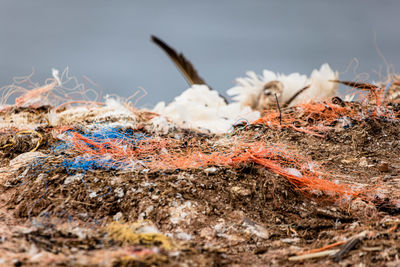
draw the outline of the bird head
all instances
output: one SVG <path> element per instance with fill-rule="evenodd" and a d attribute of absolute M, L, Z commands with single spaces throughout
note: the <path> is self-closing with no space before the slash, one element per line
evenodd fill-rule
<path fill-rule="evenodd" d="M 257 103 L 257 110 L 264 110 L 276 105 L 276 101 L 275 94 L 279 99 L 282 94 L 283 90 L 283 86 L 282 82 L 276 80 L 268 82 L 264 85 L 262 90 L 259 95 Z"/>

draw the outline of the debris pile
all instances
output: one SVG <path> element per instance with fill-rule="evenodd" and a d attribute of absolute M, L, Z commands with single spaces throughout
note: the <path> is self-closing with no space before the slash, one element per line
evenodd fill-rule
<path fill-rule="evenodd" d="M 0 264 L 32 264 L 65 263 L 71 265 L 152 265 L 271 264 L 288 265 L 292 262 L 323 263 L 387 262 L 395 265 L 399 247 L 392 244 L 400 235 L 398 216 L 400 212 L 400 142 L 398 136 L 400 124 L 400 107 L 391 97 L 397 82 L 375 85 L 364 83 L 337 81 L 337 75 L 326 64 L 318 71 L 314 71 L 310 78 L 292 74 L 287 76 L 265 73 L 263 78 L 252 76 L 261 84 L 277 80 L 287 89 L 291 79 L 302 81 L 296 87 L 312 86 L 304 90 L 315 90 L 318 78 L 325 77 L 320 88 L 330 85 L 332 95 L 339 82 L 362 91 L 356 101 L 347 101 L 326 95 L 313 102 L 293 102 L 283 105 L 287 97 L 277 93 L 272 104 L 263 109 L 243 103 L 254 96 L 244 97 L 239 89 L 232 90 L 240 101 L 228 104 L 214 91 L 203 85 L 193 86 L 168 105 L 160 104 L 152 111 L 137 109 L 130 101 L 115 97 L 106 97 L 103 102 L 94 91 L 79 83 L 64 71 L 60 76 L 54 69 L 53 77 L 42 86 L 25 89 L 22 84 L 35 84 L 26 79 L 16 80 L 15 84 L 4 88 L 0 125 L 0 203 Z M 238 84 L 253 83 L 245 79 Z M 268 89 L 261 86 L 257 94 Z M 86 94 L 92 94 L 96 97 L 91 99 Z"/>

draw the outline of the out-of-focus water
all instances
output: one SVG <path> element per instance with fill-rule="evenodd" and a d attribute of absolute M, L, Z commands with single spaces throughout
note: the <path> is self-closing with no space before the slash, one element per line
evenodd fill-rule
<path fill-rule="evenodd" d="M 34 0 L 0 0 L 0 85 L 10 84 L 13 77 L 29 74 L 34 67 L 36 82 L 51 76 L 51 67 L 62 69 L 69 65 L 72 74 L 79 76 L 86 75 L 102 86 L 105 93 L 116 93 L 123 96 L 130 96 L 140 87 L 145 88 L 148 94 L 138 106 L 150 106 L 160 100 L 170 101 L 188 87 L 186 83 L 163 52 L 149 41 L 149 36 L 154 33 L 185 54 L 189 58 L 212 87 L 222 92 L 231 87 L 235 78 L 244 75 L 248 69 L 260 73 L 264 68 L 284 73 L 299 72 L 307 74 L 327 61 L 333 68 L 345 73 L 341 77 L 345 79 L 353 79 L 361 73 L 369 73 L 374 80 L 380 77 L 375 74 L 386 75 L 386 63 L 376 50 L 378 46 L 388 63 L 398 71 L 400 66 L 400 15 L 400 1 L 374 0 L 337 1 L 311 0 L 300 1 L 274 0 L 252 0 L 186 1 L 182 0 L 154 1 L 140 1 L 126 0 L 122 1 L 96 0 L 88 1 Z M 358 65 L 354 64 L 347 68 L 354 58 L 358 60 Z"/>

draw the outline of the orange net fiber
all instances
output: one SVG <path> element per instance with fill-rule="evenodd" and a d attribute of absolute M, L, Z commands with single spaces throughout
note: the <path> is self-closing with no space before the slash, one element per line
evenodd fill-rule
<path fill-rule="evenodd" d="M 30 90 L 29 90 L 25 93 L 16 99 L 16 106 L 21 106 L 29 103 L 34 101 L 36 99 L 43 97 L 52 90 L 56 86 L 56 82 L 52 82 L 54 83 L 47 84 L 41 87 Z"/>
<path fill-rule="evenodd" d="M 348 107 L 342 107 L 331 102 L 318 103 L 310 102 L 312 103 L 301 104 L 297 106 L 295 112 L 292 110 L 287 110 L 281 113 L 279 111 L 271 110 L 267 111 L 263 117 L 253 122 L 253 124 L 264 124 L 275 129 L 286 128 L 290 128 L 295 130 L 301 132 L 319 137 L 323 137 L 325 132 L 332 129 L 331 124 L 340 118 L 345 117 L 355 117 L 356 111 Z"/>
<path fill-rule="evenodd" d="M 110 157 L 126 164 L 120 166 L 128 166 L 129 162 L 142 161 L 145 167 L 153 170 L 182 169 L 198 168 L 210 166 L 218 166 L 240 168 L 247 164 L 253 163 L 285 178 L 298 189 L 311 194 L 325 194 L 332 197 L 356 197 L 361 193 L 353 190 L 349 185 L 338 184 L 329 180 L 327 175 L 319 168 L 317 164 L 297 154 L 288 151 L 277 146 L 268 146 L 263 142 L 244 142 L 232 139 L 232 146 L 216 148 L 212 149 L 195 138 L 191 139 L 182 149 L 182 141 L 165 138 L 152 138 L 137 134 L 120 132 L 114 130 L 102 135 L 94 133 L 88 135 L 70 131 L 71 140 L 74 151 L 80 154 L 95 156 L 101 158 Z"/>
<path fill-rule="evenodd" d="M 179 156 L 169 155 L 165 155 L 155 162 L 153 167 L 163 169 L 174 168 L 178 168 L 182 169 L 204 167 L 214 165 L 233 167 L 239 167 L 249 163 L 254 163 L 276 174 L 283 176 L 294 186 L 303 191 L 313 194 L 318 192 L 326 194 L 330 196 L 338 196 L 342 197 L 349 196 L 354 197 L 358 196 L 361 192 L 355 191 L 348 185 L 342 185 L 328 180 L 328 175 L 319 170 L 318 166 L 314 163 L 300 156 L 276 147 L 269 147 L 263 142 L 245 143 L 237 145 L 242 149 L 235 148 L 230 151 L 216 152 L 210 154 L 206 154 L 198 152 Z"/>
<path fill-rule="evenodd" d="M 357 121 L 362 121 L 368 118 L 374 119 L 377 118 L 386 118 L 394 120 L 398 120 L 395 113 L 388 107 L 384 100 L 385 89 L 378 88 L 368 91 L 364 100 L 359 103 L 346 103 L 341 100 L 336 100 L 342 103 L 334 103 L 335 98 L 330 101 L 326 101 L 322 103 L 317 103 L 313 102 L 301 104 L 291 109 L 286 109 L 281 112 L 274 110 L 269 110 L 260 118 L 252 123 L 254 124 L 263 124 L 275 129 L 290 128 L 300 132 L 319 137 L 324 137 L 326 132 L 333 129 L 336 123 L 340 121 L 346 121 L 350 124 L 350 120 Z"/>

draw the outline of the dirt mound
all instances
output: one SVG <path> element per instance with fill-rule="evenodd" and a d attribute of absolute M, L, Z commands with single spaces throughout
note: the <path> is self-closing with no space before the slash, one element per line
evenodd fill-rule
<path fill-rule="evenodd" d="M 290 265 L 294 263 L 327 264 L 339 261 L 343 264 L 384 262 L 389 265 L 397 265 L 400 246 L 395 242 L 399 237 L 400 192 L 399 187 L 400 155 L 399 137 L 400 123 L 397 104 L 386 104 L 383 110 L 375 104 L 363 104 L 334 99 L 330 102 L 309 104 L 266 113 L 263 118 L 250 125 L 246 123 L 235 125 L 227 135 L 215 135 L 171 127 L 163 132 L 151 120 L 157 116 L 149 112 L 134 111 L 132 116 L 117 114 L 104 115 L 105 107 L 92 107 L 79 114 L 68 113 L 68 108 L 55 111 L 50 107 L 10 108 L 0 113 L 4 126 L 0 133 L 1 166 L 0 173 L 1 194 L 0 225 L 0 263 L 8 265 L 97 265 L 114 266 L 189 265 L 193 266 L 263 264 Z M 86 114 L 91 114 L 87 120 L 81 120 Z"/>

